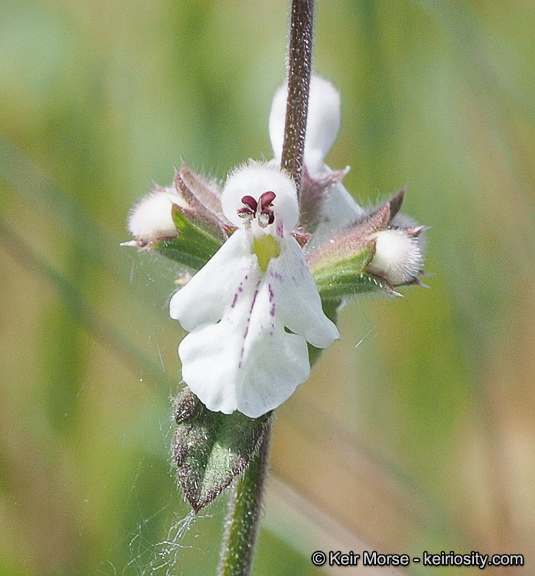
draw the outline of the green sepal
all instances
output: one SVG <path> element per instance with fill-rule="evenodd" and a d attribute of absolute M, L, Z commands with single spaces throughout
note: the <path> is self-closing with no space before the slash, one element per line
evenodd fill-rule
<path fill-rule="evenodd" d="M 244 472 L 252 457 L 257 452 L 273 413 L 270 412 L 256 419 L 249 418 L 237 411 L 229 415 L 208 410 L 186 386 L 175 400 L 174 416 L 177 423 L 173 445 L 173 457 L 178 470 L 178 478 L 186 498 L 196 513 L 211 502 L 231 483 L 234 478 Z"/>
<path fill-rule="evenodd" d="M 178 233 L 176 237 L 163 238 L 153 241 L 150 245 L 150 249 L 155 250 L 164 256 L 187 266 L 197 271 L 204 266 L 217 251 L 227 238 L 222 231 L 217 229 L 212 223 L 194 216 L 191 212 L 173 204 L 172 211 L 172 217 Z"/>
<path fill-rule="evenodd" d="M 316 260 L 311 268 L 311 272 L 322 300 L 326 301 L 339 300 L 349 296 L 369 292 L 391 292 L 391 287 L 382 279 L 367 273 L 366 269 L 374 255 L 375 243 L 371 242 L 361 249 L 339 259 L 334 258 L 332 254 L 323 259 Z"/>

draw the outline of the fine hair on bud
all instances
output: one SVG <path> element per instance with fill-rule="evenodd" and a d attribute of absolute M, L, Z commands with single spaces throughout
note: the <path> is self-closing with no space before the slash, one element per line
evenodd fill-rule
<path fill-rule="evenodd" d="M 372 237 L 375 241 L 375 252 L 372 260 L 368 267 L 368 271 L 376 275 L 384 278 L 394 286 L 410 283 L 420 274 L 423 263 L 423 255 L 418 237 L 402 229 L 390 229 L 376 232 Z"/>
<path fill-rule="evenodd" d="M 146 243 L 158 238 L 178 235 L 176 229 L 172 216 L 172 208 L 173 204 L 182 205 L 184 201 L 173 188 L 158 188 L 142 198 L 131 210 L 128 221 L 128 228 L 130 232 L 136 240 Z"/>

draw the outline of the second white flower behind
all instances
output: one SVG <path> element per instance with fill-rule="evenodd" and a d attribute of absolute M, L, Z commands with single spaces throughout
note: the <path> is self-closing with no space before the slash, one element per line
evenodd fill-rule
<path fill-rule="evenodd" d="M 170 315 L 190 332 L 179 345 L 183 379 L 196 396 L 211 410 L 229 414 L 236 410 L 254 419 L 281 405 L 310 374 L 307 342 L 318 348 L 327 348 L 339 335 L 337 328 L 324 314 L 317 288 L 307 267 L 301 248 L 291 233 L 298 220 L 299 212 L 295 186 L 291 178 L 276 167 L 253 163 L 237 170 L 229 176 L 222 194 L 222 207 L 226 218 L 238 228 L 208 263 L 180 290 L 171 298 Z"/>

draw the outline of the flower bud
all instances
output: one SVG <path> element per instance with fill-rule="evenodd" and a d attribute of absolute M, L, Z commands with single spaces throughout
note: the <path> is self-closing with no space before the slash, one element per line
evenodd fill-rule
<path fill-rule="evenodd" d="M 127 226 L 135 239 L 120 245 L 134 247 L 145 250 L 153 250 L 164 256 L 196 270 L 201 269 L 226 240 L 235 228 L 224 216 L 221 207 L 221 194 L 216 183 L 207 181 L 193 172 L 186 164 L 182 164 L 180 170 L 175 172 L 173 184 L 165 188 L 157 186 L 154 190 L 139 201 L 130 212 Z"/>
<path fill-rule="evenodd" d="M 143 245 L 158 238 L 167 237 L 173 237 L 177 235 L 177 231 L 172 216 L 172 208 L 173 204 L 185 207 L 185 203 L 182 197 L 178 194 L 174 188 L 157 188 L 141 199 L 132 209 L 128 221 L 128 229 L 137 241 Z"/>
<path fill-rule="evenodd" d="M 340 94 L 330 82 L 318 76 L 313 74 L 310 81 L 310 88 L 308 114 L 304 154 L 304 163 L 309 175 L 314 176 L 324 170 L 324 159 L 335 142 L 340 126 Z M 284 83 L 277 91 L 274 97 L 269 122 L 269 132 L 276 161 L 280 161 L 283 146 L 286 111 L 287 83 Z"/>
<path fill-rule="evenodd" d="M 423 261 L 423 255 L 417 234 L 411 233 L 404 229 L 388 229 L 377 232 L 371 236 L 375 241 L 375 250 L 373 258 L 367 267 L 367 271 L 383 278 L 394 286 L 410 283 L 414 281 L 421 272 Z"/>
<path fill-rule="evenodd" d="M 399 296 L 393 287 L 406 284 L 421 284 L 418 280 L 418 275 L 422 274 L 423 256 L 423 244 L 420 235 L 426 226 L 419 226 L 399 213 L 406 190 L 402 189 L 382 206 L 373 209 L 360 219 L 344 229 L 336 236 L 315 247 L 308 253 L 307 262 L 323 300 L 341 299 L 360 293 L 377 291 Z"/>

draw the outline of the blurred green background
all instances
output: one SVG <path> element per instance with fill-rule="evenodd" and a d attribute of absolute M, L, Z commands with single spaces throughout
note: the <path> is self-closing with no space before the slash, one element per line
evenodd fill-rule
<path fill-rule="evenodd" d="M 225 501 L 192 518 L 176 485 L 169 449 L 172 433 L 170 399 L 178 389 L 180 364 L 175 351 L 183 330 L 167 316 L 177 270 L 168 261 L 118 245 L 129 238 L 124 225 L 130 205 L 156 182 L 166 186 L 182 158 L 197 171 L 221 179 L 238 162 L 271 157 L 267 126 L 271 97 L 286 72 L 287 1 L 202 1 L 2 0 L 0 7 L 0 575 L 203 575 L 215 573 Z M 533 574 L 535 531 L 535 66 L 535 5 L 529 1 L 318 0 L 314 68 L 342 90 L 343 122 L 339 139 L 327 161 L 334 168 L 353 166 L 344 183 L 360 202 L 373 203 L 408 183 L 405 211 L 429 227 L 426 266 L 430 290 L 406 288 L 403 300 L 361 298 L 341 312 L 341 340 L 326 352 L 311 378 L 279 411 L 272 450 L 271 473 L 255 569 L 256 575 L 358 573 L 352 569 L 314 569 L 309 559 L 314 549 L 371 550 L 420 556 L 424 552 L 524 553 L 527 567 L 487 570 L 492 574 Z M 440 568 L 440 574 L 471 575 L 476 568 Z M 411 575 L 437 571 L 412 564 Z"/>

